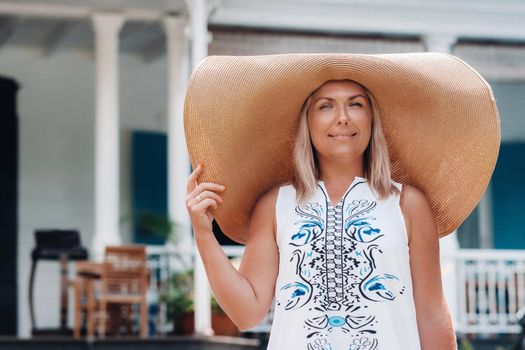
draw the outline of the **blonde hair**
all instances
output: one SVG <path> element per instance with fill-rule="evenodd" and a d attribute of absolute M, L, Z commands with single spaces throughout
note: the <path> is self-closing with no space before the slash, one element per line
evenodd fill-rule
<path fill-rule="evenodd" d="M 364 86 L 352 80 L 347 80 L 359 85 L 364 89 L 370 103 L 372 119 L 370 140 L 363 157 L 365 176 L 371 188 L 376 192 L 376 196 L 380 199 L 384 199 L 391 194 L 399 193 L 399 189 L 392 184 L 390 173 L 390 162 L 387 144 L 382 130 L 380 118 L 380 109 L 372 93 Z M 300 111 L 300 117 L 297 135 L 294 147 L 294 161 L 295 175 L 292 183 L 296 191 L 296 200 L 299 205 L 304 205 L 315 193 L 319 176 L 319 171 L 316 153 L 311 140 L 309 131 L 307 118 L 312 102 L 313 96 L 324 83 L 307 97 Z"/>

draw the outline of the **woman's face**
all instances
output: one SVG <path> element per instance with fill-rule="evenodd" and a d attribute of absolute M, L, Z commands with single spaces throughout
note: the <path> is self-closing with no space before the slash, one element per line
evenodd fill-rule
<path fill-rule="evenodd" d="M 324 84 L 314 93 L 308 114 L 308 123 L 311 140 L 320 158 L 341 160 L 343 158 L 352 159 L 361 157 L 369 144 L 371 132 L 371 108 L 364 89 L 359 85 L 353 82 L 345 80 L 329 81 Z"/>

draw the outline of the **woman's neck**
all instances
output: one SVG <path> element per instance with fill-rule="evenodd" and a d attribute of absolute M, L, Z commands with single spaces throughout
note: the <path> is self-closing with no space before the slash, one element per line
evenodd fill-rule
<path fill-rule="evenodd" d="M 353 181 L 356 176 L 365 178 L 363 162 L 360 160 L 349 163 L 325 162 L 320 162 L 319 167 L 319 179 L 325 183 L 332 187 L 338 187 L 345 188 Z"/>

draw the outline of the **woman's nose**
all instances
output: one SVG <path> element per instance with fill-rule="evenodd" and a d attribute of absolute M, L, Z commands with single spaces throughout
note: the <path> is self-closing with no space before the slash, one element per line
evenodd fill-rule
<path fill-rule="evenodd" d="M 348 125 L 349 123 L 349 117 L 344 109 L 339 111 L 338 116 L 337 125 Z"/>

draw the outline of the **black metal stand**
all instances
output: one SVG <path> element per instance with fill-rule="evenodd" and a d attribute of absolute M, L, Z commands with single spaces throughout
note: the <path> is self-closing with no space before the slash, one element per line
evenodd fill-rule
<path fill-rule="evenodd" d="M 68 264 L 70 260 L 86 260 L 88 256 L 86 249 L 80 245 L 80 236 L 77 230 L 36 230 L 35 235 L 37 245 L 31 255 L 32 260 L 29 284 L 29 304 L 32 333 L 33 336 L 44 335 L 72 335 L 72 330 L 67 327 L 68 319 L 68 287 L 69 283 L 68 278 Z M 38 261 L 40 260 L 57 260 L 60 264 L 60 273 L 61 277 L 60 290 L 60 327 L 56 329 L 37 329 L 36 320 L 34 310 L 34 279 Z"/>

